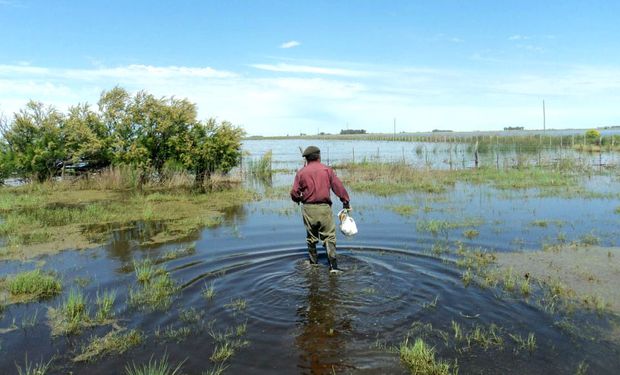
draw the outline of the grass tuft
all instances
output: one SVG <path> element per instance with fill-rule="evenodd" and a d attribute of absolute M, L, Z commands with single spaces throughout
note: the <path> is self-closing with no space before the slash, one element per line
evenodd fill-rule
<path fill-rule="evenodd" d="M 133 261 L 133 265 L 137 280 L 141 283 L 146 283 L 150 281 L 156 274 L 157 270 L 150 259 L 145 259 L 141 261 L 134 260 Z"/>
<path fill-rule="evenodd" d="M 448 375 L 456 372 L 451 371 L 451 365 L 447 362 L 435 360 L 435 349 L 427 345 L 421 338 L 417 338 L 413 346 L 409 342 L 409 337 L 400 346 L 399 351 L 401 360 L 410 370 L 413 375 Z"/>
<path fill-rule="evenodd" d="M 92 325 L 87 308 L 87 302 L 83 293 L 76 289 L 71 289 L 70 293 L 60 306 L 56 309 L 50 308 L 49 314 L 52 331 L 52 335 L 56 336 L 57 335 L 67 334 L 68 335 L 80 333 L 82 329 Z"/>
<path fill-rule="evenodd" d="M 247 305 L 246 299 L 238 298 L 237 299 L 233 299 L 229 304 L 225 304 L 224 306 L 233 310 L 238 311 L 242 311 L 246 309 Z"/>
<path fill-rule="evenodd" d="M 53 358 L 46 362 L 43 361 L 35 363 L 28 361 L 27 354 L 25 358 L 24 368 L 16 364 L 17 371 L 18 375 L 45 375 L 48 371 Z"/>
<path fill-rule="evenodd" d="M 131 348 L 142 343 L 144 336 L 139 330 L 131 330 L 125 333 L 118 331 L 112 331 L 102 337 L 93 337 L 87 345 L 82 349 L 82 353 L 73 358 L 73 362 L 81 362 L 90 361 L 105 355 L 118 354 L 122 354 Z"/>
<path fill-rule="evenodd" d="M 185 361 L 183 361 L 175 367 L 168 362 L 168 357 L 165 353 L 160 360 L 153 360 L 153 357 L 150 358 L 148 364 L 138 365 L 132 362 L 132 364 L 125 367 L 125 374 L 128 375 L 180 375 L 182 366 Z"/>
<path fill-rule="evenodd" d="M 24 272 L 10 278 L 7 283 L 9 292 L 13 297 L 17 297 L 22 301 L 34 300 L 44 298 L 55 296 L 61 292 L 62 288 L 61 282 L 54 275 L 44 274 L 41 270 L 37 269 L 38 270 Z"/>
<path fill-rule="evenodd" d="M 209 284 L 205 283 L 202 289 L 202 291 L 201 293 L 204 298 L 208 300 L 212 300 L 216 294 L 215 289 L 213 284 Z"/>
<path fill-rule="evenodd" d="M 210 358 L 211 361 L 216 362 L 224 362 L 233 356 L 235 352 L 235 348 L 229 341 L 224 343 L 216 346 Z"/>
<path fill-rule="evenodd" d="M 129 303 L 134 306 L 147 307 L 151 309 L 162 310 L 167 309 L 172 302 L 172 297 L 178 289 L 178 287 L 167 272 L 163 271 L 164 273 L 144 283 L 136 290 L 130 288 L 129 295 Z"/>
<path fill-rule="evenodd" d="M 95 317 L 96 321 L 102 322 L 113 317 L 114 316 L 113 307 L 116 297 L 116 291 L 106 291 L 101 295 L 97 291 L 96 304 L 98 308 Z"/>

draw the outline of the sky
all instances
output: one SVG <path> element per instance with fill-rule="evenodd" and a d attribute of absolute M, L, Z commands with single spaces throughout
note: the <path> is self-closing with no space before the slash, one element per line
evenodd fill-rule
<path fill-rule="evenodd" d="M 545 100 L 547 128 L 588 128 L 620 124 L 620 1 L 540 1 L 412 0 L 291 1 L 232 0 L 222 1 L 95 1 L 0 0 L 0 111 L 8 120 L 30 100 L 39 101 L 65 111 L 72 105 L 87 102 L 95 109 L 101 92 L 119 85 L 133 93 L 143 89 L 157 96 L 184 97 L 197 104 L 200 119 L 228 120 L 244 128 L 249 135 L 288 135 L 326 133 L 338 133 L 343 129 L 363 129 L 374 132 L 399 132 L 417 132 L 438 129 L 461 131 L 498 130 L 510 125 L 540 130 L 543 125 L 542 104 Z"/>

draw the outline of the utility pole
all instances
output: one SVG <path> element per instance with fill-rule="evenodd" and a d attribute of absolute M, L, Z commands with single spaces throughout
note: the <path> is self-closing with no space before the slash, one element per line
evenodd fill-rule
<path fill-rule="evenodd" d="M 396 118 L 394 118 L 393 123 L 393 128 L 394 140 L 396 137 Z"/>
<path fill-rule="evenodd" d="M 543 132 L 546 132 L 546 117 L 545 106 L 545 102 L 543 99 Z"/>

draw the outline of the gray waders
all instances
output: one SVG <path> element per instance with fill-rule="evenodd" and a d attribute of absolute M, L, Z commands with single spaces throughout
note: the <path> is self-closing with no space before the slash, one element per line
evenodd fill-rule
<path fill-rule="evenodd" d="M 307 243 L 310 263 L 317 264 L 318 260 L 318 256 L 316 246 L 318 242 L 322 240 L 327 252 L 328 261 L 330 265 L 330 269 L 337 269 L 336 250 L 336 227 L 333 218 L 333 213 L 329 204 L 304 204 L 302 209 L 303 219 L 307 234 Z"/>

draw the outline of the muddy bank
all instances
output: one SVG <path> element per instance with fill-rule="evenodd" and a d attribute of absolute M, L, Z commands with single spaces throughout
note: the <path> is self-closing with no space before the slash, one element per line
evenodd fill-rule
<path fill-rule="evenodd" d="M 133 233 L 131 240 L 140 244 L 152 246 L 185 239 L 205 227 L 216 227 L 231 217 L 243 215 L 243 204 L 257 198 L 256 194 L 246 189 L 238 188 L 199 194 L 188 191 L 117 192 L 82 190 L 68 191 L 47 189 L 29 190 L 25 189 L 0 190 L 0 260 L 28 260 L 46 254 L 54 254 L 66 249 L 82 249 L 98 247 L 125 233 Z"/>
<path fill-rule="evenodd" d="M 612 313 L 620 315 L 620 266 L 620 247 L 597 247 L 568 246 L 547 251 L 500 253 L 495 254 L 497 266 L 503 269 L 512 268 L 517 274 L 526 275 L 548 285 L 562 285 L 566 291 L 566 297 L 588 304 L 595 302 L 602 305 Z"/>

